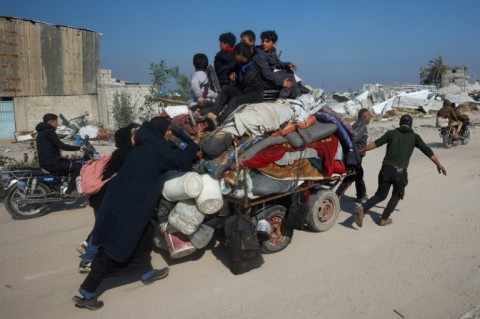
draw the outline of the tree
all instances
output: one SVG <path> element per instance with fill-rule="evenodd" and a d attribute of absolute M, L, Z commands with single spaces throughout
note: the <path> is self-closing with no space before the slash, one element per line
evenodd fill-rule
<path fill-rule="evenodd" d="M 116 123 L 117 128 L 123 127 L 135 121 L 135 105 L 132 105 L 131 96 L 127 92 L 123 91 L 120 93 L 115 93 L 114 97 L 112 110 L 114 119 Z"/>
<path fill-rule="evenodd" d="M 443 62 L 443 60 L 442 56 L 437 56 L 439 57 L 430 60 L 429 63 L 429 82 L 434 84 L 437 88 L 441 86 L 442 76 L 442 74 L 446 73 L 446 66 Z"/>
<path fill-rule="evenodd" d="M 188 94 L 190 89 L 190 79 L 186 76 L 184 74 L 180 74 L 178 65 L 177 67 L 174 67 L 169 70 L 170 74 L 170 77 L 179 85 L 180 89 L 180 93 L 182 98 L 188 98 Z"/>
<path fill-rule="evenodd" d="M 164 105 L 162 102 L 156 99 L 162 91 L 164 91 L 170 79 L 172 79 L 181 87 L 181 94 L 185 99 L 188 95 L 188 92 L 190 88 L 189 78 L 179 72 L 179 67 L 169 67 L 163 59 L 158 64 L 152 63 L 150 65 L 151 74 L 153 77 L 152 87 L 150 89 L 150 94 L 145 97 L 145 102 L 143 106 L 139 108 L 139 113 L 138 118 L 142 121 L 147 121 L 156 114 L 160 113 Z"/>

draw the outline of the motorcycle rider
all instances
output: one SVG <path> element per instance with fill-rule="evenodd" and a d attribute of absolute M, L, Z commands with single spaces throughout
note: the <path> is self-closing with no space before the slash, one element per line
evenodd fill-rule
<path fill-rule="evenodd" d="M 75 178 L 79 175 L 82 164 L 65 158 L 62 159 L 60 150 L 71 151 L 86 150 L 85 146 L 68 145 L 60 141 L 55 131 L 58 125 L 58 117 L 56 114 L 48 113 L 43 116 L 43 121 L 36 125 L 36 130 L 38 133 L 36 140 L 36 144 L 38 159 L 40 167 L 51 173 L 55 172 L 63 174 L 70 174 L 69 184 L 65 194 L 72 195 L 76 195 L 75 184 Z"/>
<path fill-rule="evenodd" d="M 463 135 L 466 126 L 465 124 L 470 120 L 468 116 L 467 115 L 462 113 L 458 108 L 455 103 L 452 103 L 451 105 L 458 119 L 462 124 L 461 135 Z"/>
<path fill-rule="evenodd" d="M 445 99 L 443 103 L 443 107 L 438 111 L 437 116 L 445 118 L 448 118 L 448 125 L 456 128 L 456 137 L 459 137 L 462 126 L 462 122 L 460 122 L 453 107 L 452 108 L 452 103 L 449 99 Z"/>

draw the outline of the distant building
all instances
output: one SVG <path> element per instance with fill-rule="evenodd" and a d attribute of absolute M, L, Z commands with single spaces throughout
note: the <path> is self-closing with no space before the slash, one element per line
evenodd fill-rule
<path fill-rule="evenodd" d="M 32 131 L 45 113 L 62 113 L 69 119 L 88 113 L 92 123 L 102 123 L 105 128 L 111 129 L 115 127 L 111 110 L 114 94 L 125 91 L 132 96 L 132 103 L 138 106 L 143 105 L 144 98 L 149 92 L 149 85 L 128 85 L 111 78 L 111 70 L 99 70 L 101 34 L 92 30 L 74 28 L 30 20 L 0 16 L 0 139 L 14 139 L 14 132 Z"/>
<path fill-rule="evenodd" d="M 463 66 L 445 66 L 445 73 L 442 74 L 441 79 L 440 87 L 444 87 L 450 84 L 454 84 L 459 87 L 464 88 L 467 86 L 468 78 L 467 71 L 467 67 Z M 428 85 L 433 84 L 431 80 L 431 68 L 420 68 L 420 84 L 424 85 Z"/>

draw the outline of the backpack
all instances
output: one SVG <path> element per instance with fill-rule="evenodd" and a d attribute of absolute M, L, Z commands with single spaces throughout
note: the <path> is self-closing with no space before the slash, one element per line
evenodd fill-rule
<path fill-rule="evenodd" d="M 263 258 L 260 251 L 260 246 L 257 237 L 256 229 L 249 215 L 243 214 L 235 214 L 226 220 L 224 228 L 226 241 L 228 248 L 228 255 L 230 262 L 230 271 L 235 275 L 244 273 L 261 266 L 264 262 Z"/>
<path fill-rule="evenodd" d="M 80 174 L 76 179 L 77 191 L 82 194 L 88 195 L 92 195 L 97 193 L 103 186 L 107 182 L 117 174 L 115 174 L 107 179 L 103 180 L 103 174 L 105 170 L 107 164 L 111 158 L 113 153 L 110 153 L 99 158 L 86 161 L 81 168 Z"/>

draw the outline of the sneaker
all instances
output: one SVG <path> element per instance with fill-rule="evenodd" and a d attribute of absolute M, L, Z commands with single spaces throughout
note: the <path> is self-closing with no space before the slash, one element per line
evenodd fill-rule
<path fill-rule="evenodd" d="M 358 227 L 362 227 L 363 223 L 364 213 L 364 209 L 362 205 L 357 205 L 355 209 L 354 220 Z"/>
<path fill-rule="evenodd" d="M 79 265 L 78 269 L 80 273 L 87 273 L 91 271 L 91 262 L 83 261 L 81 261 Z"/>
<path fill-rule="evenodd" d="M 156 281 L 164 278 L 168 276 L 169 272 L 169 268 L 167 267 L 161 269 L 160 270 L 156 269 L 154 275 L 150 278 L 146 280 L 142 280 L 142 283 L 146 285 L 151 284 Z"/>
<path fill-rule="evenodd" d="M 78 296 L 74 296 L 71 300 L 75 303 L 75 307 L 81 308 L 85 308 L 91 310 L 97 310 L 103 307 L 104 303 L 101 301 L 97 300 L 97 298 L 93 298 L 88 300 L 84 298 Z"/>
<path fill-rule="evenodd" d="M 378 223 L 379 226 L 386 226 L 392 224 L 392 222 L 393 222 L 391 218 L 387 218 L 389 219 L 380 219 Z"/>
<path fill-rule="evenodd" d="M 85 241 L 80 244 L 80 245 L 75 248 L 79 253 L 83 255 L 84 253 L 85 255 L 86 251 L 88 245 L 89 244 Z"/>

